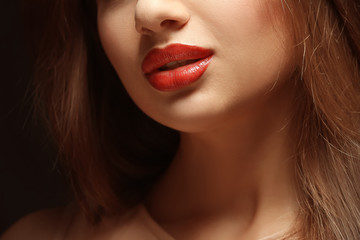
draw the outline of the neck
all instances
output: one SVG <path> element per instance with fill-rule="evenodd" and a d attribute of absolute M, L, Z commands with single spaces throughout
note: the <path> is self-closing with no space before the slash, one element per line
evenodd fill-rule
<path fill-rule="evenodd" d="M 147 200 L 146 204 L 151 214 L 158 222 L 166 224 L 175 222 L 223 216 L 237 217 L 238 222 L 243 222 L 245 227 L 249 227 L 250 223 L 271 221 L 274 219 L 294 212 L 296 200 L 294 189 L 293 168 L 293 148 L 290 137 L 289 128 L 286 124 L 288 117 L 284 108 L 277 108 L 274 115 L 274 109 L 269 109 L 258 114 L 251 114 L 252 118 L 243 119 L 235 123 L 227 122 L 215 129 L 194 133 L 182 133 L 178 151 L 169 169 L 155 187 Z"/>

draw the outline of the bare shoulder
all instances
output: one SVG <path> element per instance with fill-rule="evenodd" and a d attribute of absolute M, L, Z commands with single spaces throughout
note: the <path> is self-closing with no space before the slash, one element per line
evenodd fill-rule
<path fill-rule="evenodd" d="M 55 209 L 48 209 L 35 212 L 28 215 L 22 218 L 18 221 L 12 226 L 1 236 L 0 235 L 0 240 L 32 240 L 49 239 L 53 239 L 58 229 L 59 225 L 61 225 L 62 217 L 65 210 L 64 208 L 57 208 Z"/>

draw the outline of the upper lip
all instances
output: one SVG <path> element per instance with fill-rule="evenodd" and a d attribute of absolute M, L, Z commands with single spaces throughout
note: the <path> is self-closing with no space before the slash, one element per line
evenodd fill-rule
<path fill-rule="evenodd" d="M 142 63 L 141 67 L 144 74 L 148 74 L 153 72 L 165 65 L 171 62 L 179 61 L 184 60 L 189 60 L 202 59 L 208 57 L 213 54 L 212 50 L 205 48 L 191 45 L 177 44 L 171 44 L 162 49 L 158 48 L 152 49 L 145 57 Z"/>

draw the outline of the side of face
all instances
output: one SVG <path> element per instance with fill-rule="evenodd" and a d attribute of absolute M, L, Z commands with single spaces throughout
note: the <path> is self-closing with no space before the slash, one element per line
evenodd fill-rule
<path fill-rule="evenodd" d="M 186 132 L 203 131 L 218 127 L 232 119 L 241 118 L 246 114 L 261 111 L 261 108 L 277 108 L 278 101 L 263 100 L 270 98 L 272 90 L 281 87 L 288 77 L 293 65 L 289 41 L 281 24 L 274 24 L 269 18 L 266 6 L 272 0 L 230 0 L 224 1 L 212 0 L 98 0 L 98 28 L 101 41 L 106 54 L 116 71 L 124 86 L 136 104 L 148 115 L 155 120 L 169 127 Z M 163 48 L 177 43 L 211 49 L 213 56 L 208 68 L 198 81 L 188 86 L 172 91 L 160 91 L 151 86 L 141 68 L 142 63 L 147 54 L 154 48 Z M 263 105 L 264 101 L 272 105 Z"/>

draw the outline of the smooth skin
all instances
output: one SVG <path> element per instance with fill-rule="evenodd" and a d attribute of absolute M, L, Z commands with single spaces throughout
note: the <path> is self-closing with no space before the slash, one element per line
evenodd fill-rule
<path fill-rule="evenodd" d="M 271 20 L 266 5 L 280 3 L 274 0 L 98 0 L 98 27 L 101 41 L 105 51 L 123 84 L 135 102 L 144 112 L 155 120 L 179 131 L 181 136 L 180 147 L 169 169 L 148 197 L 144 204 L 153 218 L 175 239 L 197 240 L 234 239 L 254 240 L 288 231 L 295 222 L 297 207 L 293 170 L 294 142 L 289 124 L 292 114 L 291 104 L 295 90 L 290 76 L 294 66 L 292 55 L 292 43 L 280 21 Z M 208 48 L 214 51 L 214 57 L 205 74 L 194 84 L 176 91 L 162 92 L 152 88 L 141 71 L 142 60 L 151 49 L 164 47 L 173 43 L 180 43 Z M 78 215 L 72 225 L 83 232 L 95 231 L 96 239 L 105 239 L 112 231 L 116 231 L 114 220 L 106 219 L 100 232 L 93 229 Z M 57 215 L 50 211 L 33 215 L 20 222 L 13 232 L 19 232 L 28 225 L 49 218 L 47 229 L 53 229 L 56 224 L 52 224 Z M 85 235 L 70 235 L 68 239 L 85 239 Z M 43 235 L 45 230 L 39 230 Z"/>
<path fill-rule="evenodd" d="M 276 4 L 275 1 L 233 0 L 224 1 L 214 0 L 170 0 L 106 1 L 98 0 L 98 28 L 103 47 L 126 89 L 135 102 L 144 112 L 157 121 L 169 127 L 179 130 L 181 134 L 180 147 L 170 168 L 147 200 L 146 205 L 152 216 L 176 239 L 256 239 L 281 231 L 287 230 L 293 221 L 296 210 L 296 201 L 292 176 L 292 144 L 289 130 L 286 126 L 291 115 L 291 103 L 294 90 L 289 77 L 293 67 L 291 43 L 279 21 L 271 21 L 266 8 L 267 4 Z M 208 48 L 214 51 L 214 57 L 207 71 L 198 82 L 181 90 L 170 92 L 161 92 L 151 87 L 141 71 L 141 62 L 152 48 L 161 48 L 173 43 L 180 43 Z"/>

